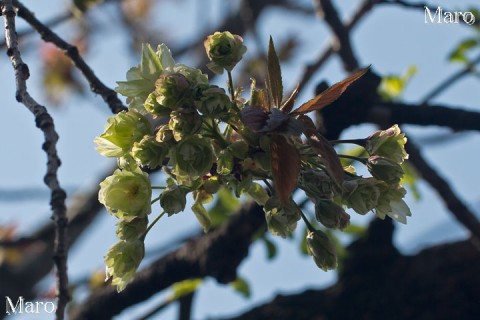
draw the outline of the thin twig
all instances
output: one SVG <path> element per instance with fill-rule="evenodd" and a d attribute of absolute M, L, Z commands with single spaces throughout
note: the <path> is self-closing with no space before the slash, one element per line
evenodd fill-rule
<path fill-rule="evenodd" d="M 459 222 L 467 228 L 476 241 L 480 241 L 480 223 L 475 216 L 475 214 L 463 203 L 451 188 L 449 183 L 438 173 L 438 170 L 433 169 L 430 163 L 424 159 L 420 151 L 410 138 L 405 147 L 410 156 L 409 160 L 417 169 L 420 173 L 423 179 L 425 179 L 438 193 L 445 203 L 446 206 Z"/>
<path fill-rule="evenodd" d="M 347 27 L 343 23 L 340 18 L 338 12 L 333 4 L 331 0 L 315 0 L 314 2 L 317 14 L 319 17 L 323 18 L 330 28 L 334 36 L 332 43 L 332 47 L 339 55 L 344 65 L 344 70 L 351 72 L 358 68 L 359 64 L 354 54 L 350 39 L 350 33 Z"/>
<path fill-rule="evenodd" d="M 127 109 L 119 99 L 115 91 L 114 91 L 101 82 L 90 67 L 86 63 L 80 55 L 76 47 L 68 43 L 60 37 L 44 24 L 38 20 L 32 12 L 17 0 L 12 0 L 14 5 L 18 10 L 18 16 L 22 18 L 34 28 L 40 35 L 43 40 L 47 42 L 51 42 L 65 53 L 82 73 L 89 82 L 92 92 L 99 94 L 109 106 L 113 113 L 117 113 Z"/>
<path fill-rule="evenodd" d="M 319 56 L 316 61 L 306 66 L 306 67 L 300 79 L 299 84 L 299 91 L 303 90 L 306 84 L 310 81 L 313 76 L 326 62 L 331 56 L 335 52 L 332 44 L 330 44 Z M 358 23 L 380 0 L 364 0 L 352 17 L 345 25 L 346 31 L 351 31 Z"/>
<path fill-rule="evenodd" d="M 5 35 L 7 48 L 7 54 L 10 58 L 15 71 L 16 87 L 16 97 L 17 101 L 25 105 L 35 117 L 36 126 L 42 130 L 45 140 L 43 148 L 47 155 L 47 172 L 44 178 L 44 181 L 51 191 L 51 199 L 50 203 L 52 210 L 52 218 L 56 226 L 55 231 L 54 253 L 53 257 L 57 268 L 57 284 L 58 298 L 56 314 L 56 319 L 64 319 L 65 308 L 70 298 L 68 288 L 67 261 L 67 253 L 68 249 L 67 238 L 67 227 L 68 221 L 66 215 L 66 208 L 65 204 L 66 194 L 60 185 L 57 176 L 57 171 L 61 163 L 57 153 L 56 146 L 58 139 L 58 135 L 55 130 L 53 120 L 47 111 L 45 107 L 37 103 L 30 95 L 27 90 L 26 82 L 29 77 L 29 70 L 27 65 L 23 61 L 18 46 L 15 21 L 16 14 L 11 0 L 5 0 L 2 4 L 2 14 L 4 18 L 6 33 Z"/>
<path fill-rule="evenodd" d="M 440 84 L 428 93 L 422 101 L 420 105 L 423 105 L 445 91 L 449 87 L 460 80 L 464 77 L 471 73 L 474 69 L 476 65 L 480 63 L 480 55 L 479 55 L 469 63 L 462 69 L 453 74 L 440 83 Z"/>

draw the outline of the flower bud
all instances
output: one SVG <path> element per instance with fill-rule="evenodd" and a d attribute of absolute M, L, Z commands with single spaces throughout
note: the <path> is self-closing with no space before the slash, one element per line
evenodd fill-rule
<path fill-rule="evenodd" d="M 173 162 L 175 168 L 176 174 L 190 177 L 194 179 L 202 176 L 209 172 L 213 163 L 213 153 L 209 142 L 206 139 L 195 136 L 189 136 L 182 140 L 175 146 L 172 149 L 172 155 L 171 159 Z"/>
<path fill-rule="evenodd" d="M 230 152 L 231 152 L 233 156 L 241 160 L 245 159 L 248 155 L 248 151 L 249 147 L 247 143 L 243 140 L 237 140 L 231 144 L 227 147 Z"/>
<path fill-rule="evenodd" d="M 135 171 L 122 170 L 118 169 L 110 176 L 100 183 L 99 202 L 103 204 L 110 213 L 121 219 L 127 219 L 131 220 L 136 217 L 142 217 L 151 212 L 151 187 L 149 178 L 147 173 L 142 172 L 138 167 Z"/>
<path fill-rule="evenodd" d="M 330 198 L 332 195 L 332 183 L 331 179 L 324 171 L 312 170 L 307 170 L 302 172 L 299 181 L 299 185 L 306 193 L 308 197 L 313 198 Z"/>
<path fill-rule="evenodd" d="M 163 74 L 159 77 L 155 83 L 155 93 L 157 102 L 160 106 L 168 108 L 172 110 L 176 110 L 177 108 L 182 107 L 186 100 L 191 97 L 191 94 L 189 93 L 190 85 L 188 81 L 185 76 L 179 73 L 175 73 L 171 74 Z"/>
<path fill-rule="evenodd" d="M 400 181 L 404 174 L 404 172 L 400 165 L 396 162 L 390 159 L 380 156 L 370 156 L 367 161 L 367 168 L 374 178 L 384 181 L 388 183 L 396 184 Z"/>
<path fill-rule="evenodd" d="M 377 131 L 371 135 L 366 139 L 366 144 L 365 148 L 367 152 L 371 155 L 379 155 L 390 159 L 399 164 L 400 164 L 405 160 L 403 159 L 408 159 L 408 155 L 405 150 L 404 146 L 407 141 L 404 133 L 401 133 L 400 129 L 397 124 L 392 126 L 392 127 L 386 130 L 381 130 Z"/>
<path fill-rule="evenodd" d="M 153 93 L 150 93 L 145 102 L 144 105 L 145 110 L 154 116 L 154 118 L 168 116 L 172 110 L 169 108 L 159 104 L 157 101 L 157 97 L 155 93 L 151 92 Z"/>
<path fill-rule="evenodd" d="M 205 116 L 210 118 L 214 118 L 222 120 L 227 121 L 231 114 L 229 114 L 232 104 L 229 97 L 226 95 L 225 90 L 216 86 L 211 86 L 206 89 L 201 91 L 201 95 L 197 98 L 194 103 L 196 108 Z"/>
<path fill-rule="evenodd" d="M 328 199 L 317 199 L 315 206 L 315 213 L 316 219 L 326 227 L 329 228 L 338 229 L 342 230 L 348 226 L 350 222 L 350 217 L 343 209 L 343 208 L 332 201 Z"/>
<path fill-rule="evenodd" d="M 153 169 L 161 165 L 168 152 L 168 146 L 164 143 L 157 142 L 154 136 L 147 135 L 139 142 L 135 142 L 133 146 L 131 154 L 135 160 L 139 165 Z"/>
<path fill-rule="evenodd" d="M 144 135 L 149 135 L 153 134 L 152 127 L 146 118 L 136 110 L 130 109 L 131 110 L 121 112 L 109 118 L 102 134 L 95 138 L 96 150 L 101 154 L 107 157 L 121 157 L 130 151 L 134 143 L 141 140 Z"/>
<path fill-rule="evenodd" d="M 156 134 L 156 141 L 163 143 L 169 143 L 173 142 L 174 138 L 173 132 L 169 127 L 168 125 L 163 125 L 161 126 L 160 126 Z"/>
<path fill-rule="evenodd" d="M 192 109 L 184 109 L 181 111 L 174 111 L 170 114 L 169 127 L 172 130 L 174 139 L 177 141 L 179 141 L 183 139 L 187 136 L 194 134 L 200 129 L 202 122 L 202 118 L 195 109 L 191 108 Z"/>
<path fill-rule="evenodd" d="M 318 230 L 313 231 L 315 232 L 309 231 L 306 238 L 307 242 L 307 247 L 310 255 L 312 255 L 315 262 L 318 267 L 323 270 L 326 271 L 334 269 L 337 267 L 337 256 L 335 246 L 326 234 Z"/>
<path fill-rule="evenodd" d="M 243 39 L 237 35 L 232 35 L 229 31 L 223 32 L 216 32 L 208 37 L 204 42 L 204 46 L 206 50 L 208 57 L 211 61 L 207 66 L 212 71 L 219 74 L 223 73 L 223 68 L 230 72 L 241 59 L 247 48 L 243 44 Z"/>
<path fill-rule="evenodd" d="M 132 241 L 140 239 L 144 234 L 147 229 L 148 224 L 148 220 L 147 216 L 139 218 L 135 218 L 130 221 L 120 220 L 117 224 L 117 229 L 116 233 L 118 238 L 122 240 L 128 241 Z"/>
<path fill-rule="evenodd" d="M 139 240 L 129 241 L 125 241 L 121 240 L 115 244 L 109 249 L 104 258 L 106 265 L 106 270 L 107 278 L 112 277 L 112 285 L 117 285 L 117 291 L 121 292 L 134 277 L 137 269 L 144 256 L 145 251 L 143 242 Z"/>
<path fill-rule="evenodd" d="M 201 70 L 194 68 L 181 64 L 177 64 L 174 68 L 174 72 L 178 73 L 184 76 L 190 84 L 192 84 L 195 86 L 199 86 L 208 85 L 208 76 L 201 71 Z"/>
<path fill-rule="evenodd" d="M 189 189 L 183 186 L 177 185 L 169 185 L 160 195 L 160 204 L 163 209 L 169 216 L 180 212 L 184 210 L 186 203 L 186 196 L 189 190 Z"/>
<path fill-rule="evenodd" d="M 267 224 L 269 232 L 274 235 L 278 235 L 285 238 L 291 234 L 296 228 L 297 221 L 300 219 L 300 214 L 297 207 L 291 201 L 286 204 L 281 204 L 279 197 L 274 196 L 267 200 L 263 208 L 265 213 Z"/>
<path fill-rule="evenodd" d="M 349 208 L 353 208 L 357 213 L 362 214 L 366 214 L 377 206 L 378 200 L 380 196 L 380 186 L 382 186 L 382 182 L 378 181 L 373 178 L 361 178 L 359 179 L 349 180 L 345 181 L 343 185 L 345 190 L 347 191 L 347 196 L 346 203 Z"/>

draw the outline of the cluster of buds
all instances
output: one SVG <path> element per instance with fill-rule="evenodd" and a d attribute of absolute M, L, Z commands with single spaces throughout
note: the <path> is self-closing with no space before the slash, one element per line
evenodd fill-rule
<path fill-rule="evenodd" d="M 307 246 L 317 265 L 325 271 L 336 267 L 335 248 L 327 235 L 314 227 L 291 196 L 295 189 L 300 188 L 315 205 L 314 219 L 326 228 L 342 230 L 348 226 L 350 217 L 345 210 L 350 207 L 361 215 L 373 210 L 381 219 L 387 215 L 403 223 L 410 213 L 403 200 L 405 191 L 399 184 L 404 172 L 400 165 L 407 156 L 403 149 L 406 139 L 397 126 L 377 132 L 365 139 L 359 140 L 370 156 L 362 161 L 373 176 L 364 178 L 342 167 L 339 157 L 330 143 L 316 131 L 307 113 L 323 107 L 326 101 L 333 101 L 352 83 L 363 75 L 367 70 L 355 74 L 293 111 L 296 92 L 284 101 L 278 58 L 271 40 L 268 57 L 268 76 L 266 88 L 257 88 L 253 81 L 250 100 L 240 97 L 241 90 L 235 90 L 231 73 L 246 51 L 242 38 L 227 32 L 218 32 L 204 40 L 205 48 L 210 61 L 208 67 L 215 73 L 227 72 L 229 81 L 227 91 L 209 83 L 207 76 L 197 69 L 175 63 L 169 49 L 163 44 L 158 46 L 156 51 L 148 44 L 143 46 L 141 63 L 127 72 L 127 81 L 118 83 L 117 91 L 126 97 L 130 108 L 109 118 L 103 133 L 95 139 L 96 150 L 104 156 L 117 158 L 118 169 L 100 184 L 99 200 L 118 221 L 117 235 L 120 240 L 106 253 L 107 274 L 120 292 L 133 277 L 144 255 L 144 238 L 158 218 L 148 225 L 153 203 L 158 202 L 162 212 L 160 216 L 177 214 L 185 210 L 190 195 L 193 200 L 192 211 L 205 231 L 211 227 L 210 215 L 204 206 L 221 189 L 227 190 L 236 196 L 247 195 L 264 208 L 268 229 L 272 234 L 287 237 L 294 231 L 299 220 L 303 219 L 308 228 Z M 165 186 L 152 186 L 146 168 L 153 170 L 161 168 L 167 177 Z M 160 194 L 152 199 L 152 190 L 160 190 Z"/>

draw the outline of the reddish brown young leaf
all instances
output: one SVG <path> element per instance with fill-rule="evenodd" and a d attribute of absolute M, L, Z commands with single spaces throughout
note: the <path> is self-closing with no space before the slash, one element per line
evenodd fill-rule
<path fill-rule="evenodd" d="M 283 136 L 274 134 L 271 140 L 271 162 L 274 186 L 279 198 L 283 204 L 287 203 L 291 195 L 297 184 L 297 180 L 299 175 L 301 163 L 300 154 L 296 147 L 288 143 L 287 139 Z"/>
<path fill-rule="evenodd" d="M 268 79 L 269 88 L 275 105 L 278 109 L 282 101 L 283 89 L 281 71 L 279 59 L 274 46 L 272 37 L 270 36 L 269 46 L 268 53 L 267 61 Z"/>
<path fill-rule="evenodd" d="M 312 111 L 319 110 L 328 105 L 332 103 L 341 96 L 348 87 L 354 82 L 364 75 L 369 69 L 368 67 L 355 73 L 349 77 L 333 85 L 312 99 L 300 106 L 294 113 L 299 114 L 304 114 Z"/>
<path fill-rule="evenodd" d="M 344 172 L 343 167 L 337 154 L 335 150 L 328 140 L 319 133 L 318 132 L 312 120 L 307 116 L 301 116 L 299 120 L 303 122 L 305 126 L 304 133 L 307 139 L 309 144 L 312 148 L 321 158 L 325 165 L 327 173 L 339 187 L 342 185 L 344 178 Z"/>
<path fill-rule="evenodd" d="M 298 94 L 299 90 L 299 86 L 298 83 L 294 90 L 289 97 L 282 105 L 280 109 L 284 112 L 286 113 L 290 113 L 293 108 L 295 100 Z"/>

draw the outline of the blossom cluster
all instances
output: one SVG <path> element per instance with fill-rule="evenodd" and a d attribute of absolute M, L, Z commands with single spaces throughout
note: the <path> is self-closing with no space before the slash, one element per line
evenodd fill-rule
<path fill-rule="evenodd" d="M 131 281 L 144 255 L 144 238 L 158 218 L 149 224 L 148 218 L 154 203 L 158 201 L 163 214 L 172 215 L 185 211 L 188 195 L 193 197 L 192 211 L 205 231 L 211 227 L 210 215 L 204 206 L 221 189 L 228 190 L 237 196 L 247 195 L 263 207 L 269 231 L 273 234 L 285 237 L 295 230 L 298 221 L 303 218 L 308 228 L 307 245 L 316 265 L 325 270 L 336 268 L 336 249 L 326 234 L 312 225 L 291 196 L 295 189 L 301 189 L 315 205 L 315 220 L 326 228 L 342 230 L 348 226 L 350 217 L 345 210 L 349 208 L 362 215 L 372 211 L 381 218 L 388 216 L 403 223 L 411 213 L 403 200 L 406 191 L 399 183 L 404 173 L 400 164 L 408 157 L 403 147 L 407 139 L 396 124 L 387 130 L 381 130 L 364 139 L 357 140 L 365 149 L 370 157 L 355 159 L 366 165 L 372 177 L 357 176 L 351 168 L 342 168 L 339 156 L 328 141 L 312 128 L 311 121 L 306 114 L 321 105 L 321 96 L 292 112 L 295 93 L 283 102 L 280 69 L 272 41 L 268 52 L 269 77 L 266 88 L 257 88 L 253 81 L 250 99 L 241 98 L 241 91 L 234 88 L 231 73 L 246 51 L 242 38 L 227 32 L 217 32 L 205 40 L 205 50 L 211 62 L 207 66 L 214 72 L 220 74 L 226 71 L 229 77 L 227 91 L 210 83 L 206 74 L 197 69 L 175 62 L 169 49 L 163 43 L 154 50 L 149 44 L 143 45 L 141 63 L 127 72 L 127 81 L 119 82 L 116 91 L 127 97 L 128 109 L 109 118 L 102 134 L 95 138 L 96 150 L 104 156 L 117 158 L 118 169 L 100 184 L 99 200 L 111 215 L 118 219 L 117 235 L 119 240 L 105 255 L 107 274 L 120 292 Z M 160 168 L 168 176 L 164 186 L 153 186 L 146 171 Z M 337 85 L 346 87 L 362 75 Z M 152 193 L 157 190 L 160 194 L 152 200 Z M 331 100 L 332 96 L 328 91 L 324 94 Z"/>

